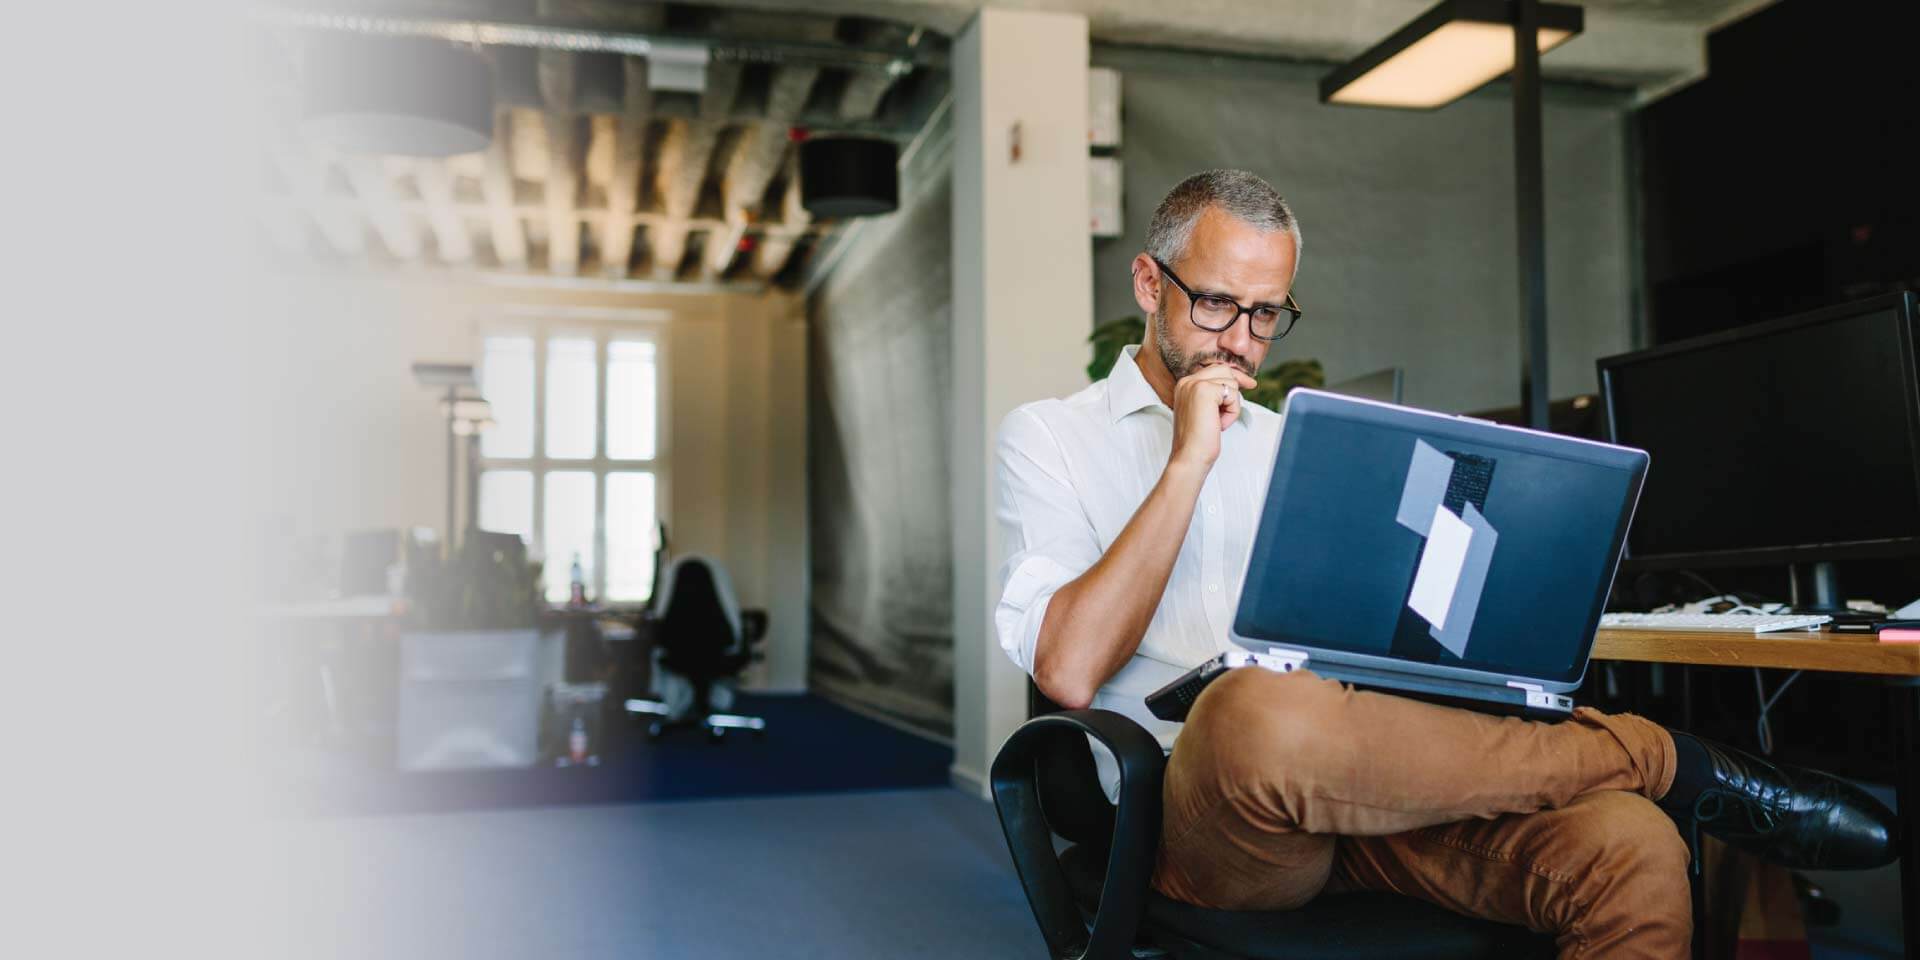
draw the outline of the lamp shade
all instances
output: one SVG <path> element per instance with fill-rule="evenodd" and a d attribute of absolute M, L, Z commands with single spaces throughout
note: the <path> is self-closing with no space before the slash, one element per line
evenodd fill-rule
<path fill-rule="evenodd" d="M 1513 4 L 1504 0 L 1445 0 L 1362 54 L 1333 71 L 1321 80 L 1320 95 L 1322 102 L 1420 109 L 1438 108 L 1513 70 L 1514 62 Z M 1543 55 L 1583 30 L 1583 9 L 1571 5 L 1544 3 L 1539 5 L 1538 47 Z"/>
<path fill-rule="evenodd" d="M 493 126 L 493 95 L 491 73 L 485 60 L 476 52 L 434 39 L 325 34 L 312 38 L 306 51 L 301 133 L 343 153 L 424 156 L 445 156 L 482 150 L 491 142 Z"/>
<path fill-rule="evenodd" d="M 490 403 L 482 397 L 462 396 L 448 401 L 442 401 L 441 408 L 442 415 L 456 420 L 471 421 L 489 418 L 491 410 Z"/>
<path fill-rule="evenodd" d="M 432 362 L 414 362 L 411 368 L 415 380 L 419 385 L 429 387 L 473 387 L 477 385 L 474 368 L 471 364 L 439 363 Z"/>
<path fill-rule="evenodd" d="M 898 206 L 898 146 L 890 140 L 852 137 L 807 139 L 799 145 L 799 170 L 802 204 L 813 216 L 827 218 L 867 216 L 893 212 Z"/>

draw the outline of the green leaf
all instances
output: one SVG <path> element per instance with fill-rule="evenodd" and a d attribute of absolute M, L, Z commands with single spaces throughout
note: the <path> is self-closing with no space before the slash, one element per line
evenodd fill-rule
<path fill-rule="evenodd" d="M 1296 387 L 1322 388 L 1325 384 L 1324 370 L 1318 359 L 1300 358 L 1283 361 L 1256 375 L 1256 387 L 1244 393 L 1246 398 L 1276 411 L 1289 391 Z M 1126 317 L 1097 326 L 1087 339 L 1092 346 L 1092 358 L 1087 368 L 1089 379 L 1097 382 L 1108 375 L 1126 346 L 1143 342 L 1145 332 L 1144 321 L 1138 317 Z"/>
<path fill-rule="evenodd" d="M 1322 388 L 1325 384 L 1325 377 L 1322 365 L 1317 359 L 1302 358 L 1286 360 L 1255 375 L 1256 387 L 1244 393 L 1245 398 L 1277 412 L 1288 392 L 1297 387 Z"/>
<path fill-rule="evenodd" d="M 1087 339 L 1093 346 L 1092 360 L 1086 368 L 1090 381 L 1097 382 L 1108 375 L 1126 346 L 1142 342 L 1145 333 L 1144 321 L 1138 317 L 1127 317 L 1097 326 Z"/>

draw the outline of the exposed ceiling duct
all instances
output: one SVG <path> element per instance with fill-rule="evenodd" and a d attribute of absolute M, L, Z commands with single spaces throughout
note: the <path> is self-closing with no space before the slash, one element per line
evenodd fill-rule
<path fill-rule="evenodd" d="M 273 25 L 376 36 L 429 38 L 476 46 L 509 46 L 577 53 L 599 53 L 647 57 L 662 53 L 670 58 L 701 50 L 713 62 L 809 64 L 819 66 L 880 68 L 899 76 L 919 67 L 946 67 L 946 54 L 936 47 L 918 44 L 919 31 L 909 34 L 909 41 L 897 46 L 808 42 L 787 38 L 723 38 L 613 29 L 552 19 L 528 20 L 347 13 L 292 9 L 263 8 L 253 11 L 256 20 Z"/>
<path fill-rule="evenodd" d="M 251 21 L 278 54 L 260 57 L 262 113 L 266 138 L 256 222 L 279 254 L 294 260 L 459 273 L 499 284 L 607 285 L 636 290 L 755 290 L 797 280 L 840 218 L 891 206 L 893 190 L 864 175 L 861 209 L 805 204 L 797 145 L 809 129 L 829 138 L 868 138 L 893 161 L 897 144 L 919 133 L 947 93 L 948 37 L 918 26 L 881 19 L 677 4 L 528 0 L 529 19 L 501 19 L 500 5 L 478 0 L 422 0 L 426 13 L 355 14 L 329 0 L 294 0 L 284 7 L 255 7 Z M 387 67 L 385 54 L 339 57 L 322 51 L 433 50 Z M 421 72 L 427 59 L 461 59 Z"/>

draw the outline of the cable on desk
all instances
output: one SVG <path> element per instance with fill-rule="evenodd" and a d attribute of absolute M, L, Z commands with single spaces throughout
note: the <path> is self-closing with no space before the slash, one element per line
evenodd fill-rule
<path fill-rule="evenodd" d="M 1773 741 L 1769 718 L 1769 713 L 1784 693 L 1799 677 L 1802 671 L 1794 670 L 1769 697 L 1765 692 L 1761 668 L 1755 667 L 1753 671 L 1756 693 L 1759 704 L 1759 710 L 1756 725 L 1756 733 L 1761 752 L 1765 755 L 1771 755 L 1773 751 Z"/>

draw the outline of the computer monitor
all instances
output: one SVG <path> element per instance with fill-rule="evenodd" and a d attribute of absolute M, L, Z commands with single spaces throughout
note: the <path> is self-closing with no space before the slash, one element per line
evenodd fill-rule
<path fill-rule="evenodd" d="M 1915 294 L 1899 293 L 1603 359 L 1597 363 L 1610 440 L 1649 451 L 1652 461 L 1628 543 L 1630 564 L 1641 569 L 1793 564 L 1796 606 L 1827 611 L 1845 606 L 1833 573 L 1836 559 L 1920 555 L 1920 378 Z"/>
<path fill-rule="evenodd" d="M 1398 367 L 1392 367 L 1327 385 L 1326 391 L 1354 397 L 1396 404 L 1403 403 L 1403 370 Z"/>

